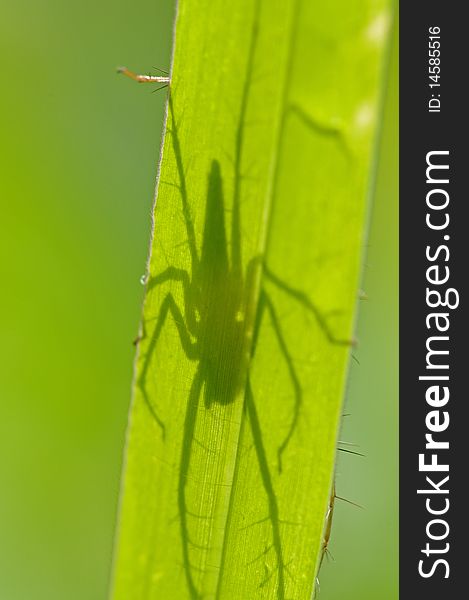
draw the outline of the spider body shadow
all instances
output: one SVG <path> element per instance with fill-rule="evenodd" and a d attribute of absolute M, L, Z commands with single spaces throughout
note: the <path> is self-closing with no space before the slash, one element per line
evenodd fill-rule
<path fill-rule="evenodd" d="M 249 364 L 254 354 L 261 323 L 268 317 L 290 378 L 293 394 L 292 414 L 283 439 L 279 440 L 277 454 L 277 472 L 282 472 L 282 461 L 297 427 L 302 403 L 301 385 L 273 302 L 260 282 L 263 277 L 311 314 L 330 343 L 350 345 L 350 341 L 336 339 L 321 312 L 303 292 L 294 288 L 270 271 L 262 256 L 255 256 L 243 267 L 241 235 L 241 199 L 242 165 L 247 106 L 251 87 L 259 17 L 256 12 L 247 63 L 235 140 L 233 197 L 231 205 L 231 231 L 228 237 L 225 225 L 225 208 L 221 167 L 217 159 L 211 162 L 208 176 L 204 226 L 200 251 L 197 246 L 181 149 L 171 93 L 169 99 L 172 144 L 179 182 L 167 182 L 179 190 L 191 264 L 190 272 L 173 266 L 152 277 L 147 284 L 147 292 L 168 282 L 179 282 L 182 288 L 184 302 L 182 310 L 170 291 L 164 295 L 141 365 L 137 381 L 144 401 L 164 437 L 166 433 L 165 424 L 156 407 L 151 402 L 146 388 L 152 357 L 166 321 L 170 316 L 174 322 L 185 356 L 197 364 L 188 395 L 183 428 L 181 453 L 179 462 L 177 499 L 182 545 L 183 567 L 190 600 L 200 600 L 202 596 L 197 576 L 200 571 L 198 566 L 191 564 L 191 548 L 205 551 L 190 535 L 189 518 L 206 518 L 189 511 L 186 486 L 188 482 L 197 421 L 202 397 L 205 409 L 210 410 L 216 405 L 231 405 L 237 397 L 243 398 L 245 417 L 251 431 L 259 472 L 267 502 L 267 517 L 262 520 L 270 522 L 270 544 L 268 552 L 272 552 L 275 566 L 260 587 L 276 574 L 276 600 L 285 600 L 287 567 L 285 561 L 280 527 L 282 523 L 272 475 L 272 468 L 262 438 L 262 429 L 249 376 Z"/>
<path fill-rule="evenodd" d="M 226 405 L 232 403 L 241 391 L 245 393 L 245 413 L 249 422 L 262 481 L 268 501 L 268 517 L 272 526 L 272 550 L 275 554 L 277 571 L 277 599 L 282 600 L 285 596 L 285 577 L 286 571 L 281 540 L 279 510 L 266 452 L 262 440 L 262 434 L 249 375 L 245 376 L 255 349 L 261 323 L 268 316 L 290 377 L 294 398 L 292 415 L 284 440 L 278 440 L 278 472 L 282 471 L 282 458 L 295 432 L 300 414 L 302 399 L 301 385 L 274 305 L 266 291 L 261 286 L 253 327 L 248 324 L 246 317 L 253 309 L 255 282 L 259 272 L 279 289 L 301 304 L 303 308 L 313 314 L 326 337 L 332 342 L 341 344 L 350 342 L 335 339 L 321 314 L 305 295 L 286 284 L 265 266 L 261 258 L 255 256 L 248 264 L 243 277 L 240 237 L 239 203 L 236 197 L 233 205 L 231 243 L 227 241 L 222 177 L 219 162 L 214 160 L 209 171 L 204 229 L 200 257 L 196 247 L 192 220 L 185 218 L 192 264 L 192 274 L 172 266 L 148 281 L 148 292 L 168 282 L 180 282 L 183 291 L 184 305 L 182 311 L 171 292 L 167 292 L 163 299 L 137 382 L 146 405 L 165 436 L 165 424 L 148 397 L 146 386 L 152 356 L 166 321 L 171 316 L 177 329 L 182 348 L 188 359 L 198 362 L 190 388 L 184 424 L 183 443 L 179 466 L 178 505 L 183 551 L 183 564 L 192 600 L 200 599 L 190 559 L 190 548 L 196 544 L 190 539 L 186 493 L 198 410 L 202 395 L 205 408 L 210 409 L 215 403 Z M 184 193 L 186 182 L 182 179 L 181 190 L 184 205 L 187 209 L 187 198 Z M 178 150 L 177 136 L 173 133 L 173 140 Z"/>

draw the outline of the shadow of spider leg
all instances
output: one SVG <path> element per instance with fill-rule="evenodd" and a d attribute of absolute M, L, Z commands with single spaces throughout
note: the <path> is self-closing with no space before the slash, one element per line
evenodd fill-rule
<path fill-rule="evenodd" d="M 199 600 L 201 596 L 196 586 L 194 579 L 193 572 L 197 570 L 190 560 L 190 548 L 205 550 L 192 541 L 189 532 L 188 516 L 192 513 L 188 510 L 186 495 L 186 487 L 189 475 L 190 463 L 198 405 L 201 394 L 204 381 L 202 364 L 200 362 L 192 382 L 190 390 L 184 424 L 183 440 L 179 471 L 178 496 L 178 506 L 180 521 L 182 544 L 183 564 L 186 580 L 190 595 L 191 600 Z"/>
<path fill-rule="evenodd" d="M 294 363 L 281 327 L 279 318 L 273 303 L 266 292 L 262 290 L 260 294 L 258 319 L 260 324 L 264 312 L 268 312 L 276 338 L 287 367 L 294 392 L 294 402 L 293 415 L 286 435 L 278 450 L 278 471 L 282 472 L 282 457 L 290 442 L 298 423 L 302 400 L 302 391 L 299 379 L 295 369 Z M 264 265 L 264 273 L 267 279 L 289 296 L 296 300 L 307 310 L 312 313 L 322 332 L 330 343 L 342 346 L 352 346 L 354 341 L 338 338 L 331 330 L 326 319 L 319 309 L 315 306 L 304 292 L 297 290 L 286 283 L 274 274 Z"/>
<path fill-rule="evenodd" d="M 335 335 L 331 329 L 324 315 L 305 293 L 292 287 L 277 276 L 266 266 L 264 266 L 264 273 L 267 279 L 270 281 L 286 294 L 295 299 L 307 310 L 312 313 L 315 319 L 326 338 L 332 344 L 344 346 L 355 346 L 355 340 L 340 338 Z"/>
<path fill-rule="evenodd" d="M 259 418 L 255 404 L 249 377 L 247 381 L 245 408 L 249 421 L 254 442 L 254 445 L 264 489 L 268 499 L 268 509 L 269 513 L 268 518 L 270 520 L 272 528 L 272 544 L 276 557 L 276 564 L 278 576 L 277 599 L 282 600 L 285 598 L 285 566 L 280 531 L 280 527 L 279 509 L 277 500 L 268 463 L 266 451 L 262 439 L 262 433 Z M 273 570 L 268 579 L 274 574 Z M 267 584 L 266 580 L 261 586 Z"/>
<path fill-rule="evenodd" d="M 191 340 L 190 330 L 195 331 L 195 316 L 192 310 L 186 310 L 187 323 L 172 294 L 169 291 L 163 299 L 157 319 L 143 362 L 137 384 L 141 391 L 145 403 L 153 418 L 160 428 L 164 439 L 165 435 L 165 425 L 149 399 L 146 387 L 148 373 L 152 357 L 163 327 L 170 312 L 178 332 L 182 347 L 187 357 L 191 360 L 197 360 L 199 356 L 197 344 Z M 152 279 L 148 286 L 148 291 L 155 286 L 168 281 L 181 281 L 183 285 L 186 308 L 190 307 L 189 298 L 189 276 L 185 270 L 170 267 Z M 144 323 L 142 339 L 146 339 L 146 328 Z"/>
<path fill-rule="evenodd" d="M 138 381 L 145 402 L 151 414 L 160 428 L 164 439 L 165 435 L 165 424 L 159 416 L 150 401 L 146 390 L 146 383 L 152 357 L 169 314 L 172 318 L 177 329 L 181 345 L 187 358 L 199 362 L 189 392 L 182 439 L 182 449 L 180 461 L 178 490 L 177 494 L 182 543 L 183 566 L 191 600 L 198 600 L 200 596 L 195 583 L 193 572 L 196 568 L 191 564 L 190 557 L 191 548 L 198 548 L 197 544 L 190 538 L 188 517 L 191 513 L 188 509 L 186 495 L 186 487 L 189 475 L 190 462 L 192 450 L 197 413 L 197 408 L 204 382 L 203 369 L 199 344 L 193 341 L 191 336 L 198 337 L 198 326 L 196 314 L 194 308 L 195 302 L 189 275 L 185 270 L 174 267 L 168 267 L 167 269 L 150 280 L 147 287 L 147 293 L 157 286 L 167 282 L 182 282 L 184 301 L 184 316 L 171 292 L 167 293 L 162 301 L 155 326 L 146 352 Z M 143 337 L 147 337 L 145 331 Z"/>
<path fill-rule="evenodd" d="M 276 596 L 277 600 L 285 600 L 286 584 L 286 575 L 293 579 L 285 560 L 280 530 L 280 524 L 295 525 L 297 524 L 280 520 L 279 508 L 266 449 L 264 445 L 260 419 L 256 406 L 249 374 L 246 385 L 245 405 L 244 409 L 249 422 L 262 483 L 267 497 L 268 505 L 268 516 L 253 524 L 253 525 L 269 520 L 271 525 L 272 541 L 262 554 L 256 557 L 253 562 L 255 562 L 273 550 L 276 558 L 275 568 L 269 571 L 259 587 L 263 588 L 276 573 L 277 579 Z M 276 312 L 272 303 L 265 291 L 261 290 L 259 299 L 258 310 L 254 330 L 252 349 L 252 358 L 255 355 L 262 319 L 266 311 L 270 314 L 274 330 L 283 355 L 286 361 L 295 391 L 296 407 L 294 418 L 290 426 L 287 436 L 280 446 L 278 451 L 279 471 L 281 471 L 281 455 L 288 444 L 295 428 L 301 401 L 301 388 L 283 335 L 281 330 Z M 256 265 L 260 264 L 256 258 Z"/>
<path fill-rule="evenodd" d="M 289 375 L 294 391 L 294 401 L 293 416 L 290 423 L 287 434 L 277 450 L 278 467 L 279 474 L 282 472 L 282 456 L 286 449 L 292 437 L 298 421 L 302 397 L 302 392 L 298 376 L 295 370 L 294 364 L 281 328 L 279 319 L 277 313 L 273 304 L 265 290 L 261 290 L 260 294 L 258 314 L 259 326 L 266 311 L 268 312 L 281 352 L 286 363 Z"/>

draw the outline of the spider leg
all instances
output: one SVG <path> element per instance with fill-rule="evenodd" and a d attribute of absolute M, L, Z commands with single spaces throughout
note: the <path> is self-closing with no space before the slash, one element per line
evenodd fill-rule
<path fill-rule="evenodd" d="M 344 346 L 354 346 L 356 341 L 347 339 L 340 338 L 335 335 L 329 326 L 326 319 L 319 309 L 309 298 L 305 293 L 292 287 L 270 271 L 266 265 L 264 265 L 264 273 L 268 280 L 270 281 L 286 294 L 295 299 L 307 310 L 315 317 L 317 323 L 327 339 L 332 344 Z"/>
<path fill-rule="evenodd" d="M 279 508 L 274 488 L 266 450 L 263 443 L 261 426 L 255 403 L 250 380 L 248 375 L 246 387 L 246 393 L 245 410 L 248 416 L 258 463 L 261 475 L 263 486 L 267 496 L 269 509 L 269 513 L 268 517 L 271 523 L 272 529 L 272 547 L 277 559 L 278 579 L 277 598 L 285 598 L 285 564 L 280 529 Z M 265 309 L 261 294 L 260 302 L 254 329 L 252 348 L 252 355 L 254 356 L 257 344 L 262 316 Z M 262 264 L 262 257 L 254 257 L 248 266 L 247 282 L 253 283 L 254 281 L 257 267 Z M 251 289 L 248 285 L 247 289 Z"/>
<path fill-rule="evenodd" d="M 290 442 L 297 425 L 302 401 L 302 392 L 299 379 L 281 327 L 279 318 L 272 302 L 266 292 L 262 289 L 259 302 L 260 311 L 267 310 L 270 316 L 271 322 L 282 354 L 285 360 L 294 392 L 294 401 L 293 416 L 290 423 L 287 434 L 278 449 L 278 471 L 282 472 L 282 456 Z"/>
<path fill-rule="evenodd" d="M 160 428 L 164 438 L 165 432 L 165 425 L 150 402 L 146 388 L 147 377 L 152 357 L 163 327 L 167 319 L 168 313 L 171 313 L 180 337 L 181 344 L 186 355 L 191 360 L 196 360 L 199 356 L 198 349 L 196 343 L 192 342 L 182 314 L 171 293 L 168 293 L 165 297 L 161 306 L 156 325 L 153 332 L 144 358 L 143 363 L 137 383 L 142 393 L 144 401 L 153 417 Z"/>
<path fill-rule="evenodd" d="M 200 362 L 191 384 L 184 424 L 183 440 L 179 471 L 178 494 L 178 507 L 180 519 L 184 570 L 191 600 L 200 600 L 201 596 L 194 581 L 193 572 L 194 568 L 191 564 L 190 559 L 190 547 L 194 545 L 191 541 L 187 519 L 189 512 L 187 505 L 186 494 L 186 487 L 189 473 L 190 463 L 197 413 L 198 403 L 204 381 L 202 373 Z"/>
<path fill-rule="evenodd" d="M 173 281 L 182 283 L 184 298 L 184 310 L 187 323 L 187 328 L 192 335 L 197 336 L 198 330 L 195 308 L 197 302 L 192 291 L 190 276 L 186 270 L 171 266 L 152 278 L 151 278 L 147 285 L 147 292 L 151 291 L 155 287 L 164 283 Z"/>
<path fill-rule="evenodd" d="M 296 116 L 297 119 L 310 130 L 313 134 L 330 138 L 335 140 L 346 158 L 349 162 L 353 157 L 351 150 L 347 142 L 346 133 L 343 123 L 339 121 L 322 121 L 314 117 L 303 109 L 300 105 L 293 103 L 288 106 L 286 110 L 286 114 Z"/>
<path fill-rule="evenodd" d="M 269 517 L 272 527 L 272 539 L 273 547 L 277 559 L 278 579 L 277 598 L 285 598 L 285 565 L 279 525 L 280 524 L 278 503 L 274 488 L 267 458 L 267 454 L 262 439 L 262 433 L 249 378 L 248 377 L 246 391 L 246 398 L 245 409 L 248 415 L 260 472 L 264 488 L 268 499 L 269 513 Z"/>
<path fill-rule="evenodd" d="M 178 129 L 174 112 L 173 100 L 170 93 L 168 102 L 169 110 L 171 117 L 172 126 L 170 130 L 171 134 L 172 143 L 180 185 L 180 194 L 182 205 L 184 220 L 186 228 L 192 267 L 193 271 L 197 269 L 199 265 L 199 259 L 197 249 L 195 230 L 190 208 L 189 196 L 187 188 L 186 176 L 183 163 L 181 147 L 179 138 Z"/>

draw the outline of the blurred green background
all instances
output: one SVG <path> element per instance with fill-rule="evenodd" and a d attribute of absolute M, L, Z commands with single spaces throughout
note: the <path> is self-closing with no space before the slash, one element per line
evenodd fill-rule
<path fill-rule="evenodd" d="M 165 94 L 155 94 L 116 75 L 113 68 L 121 64 L 146 72 L 168 66 L 174 6 L 172 0 L 90 1 L 19 0 L 3 4 L 0 31 L 1 92 L 0 97 L 0 328 L 0 600 L 105 600 L 107 593 L 122 455 L 129 401 L 133 355 L 143 289 L 139 281 L 145 267 Z M 320 597 L 326 600 L 397 599 L 397 121 L 397 48 L 395 43 L 381 149 L 364 284 L 369 299 L 360 303 L 358 362 L 352 362 L 342 440 L 358 443 L 366 458 L 341 454 L 337 471 L 338 493 L 365 506 L 364 511 L 337 501 L 330 548 L 335 560 L 322 567 Z"/>
<path fill-rule="evenodd" d="M 378 149 L 377 173 L 372 196 L 369 237 L 365 256 L 362 288 L 369 299 L 360 301 L 357 328 L 358 347 L 353 353 L 356 359 L 351 361 L 348 390 L 340 439 L 360 446 L 347 448 L 365 454 L 364 458 L 339 452 L 336 478 L 337 494 L 361 505 L 362 510 L 339 500 L 336 500 L 330 548 L 334 560 L 324 562 L 320 576 L 321 596 L 325 600 L 398 600 L 398 495 L 399 489 L 398 464 L 398 204 L 398 32 L 396 27 L 392 42 L 384 101 L 384 118 Z"/>

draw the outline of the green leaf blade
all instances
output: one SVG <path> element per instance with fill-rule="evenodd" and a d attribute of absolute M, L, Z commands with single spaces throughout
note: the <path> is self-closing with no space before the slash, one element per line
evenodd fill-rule
<path fill-rule="evenodd" d="M 155 224 L 128 439 L 119 532 L 116 548 L 113 600 L 165 598 L 310 598 L 321 548 L 324 517 L 329 497 L 348 359 L 360 269 L 372 144 L 376 128 L 381 64 L 386 35 L 387 2 L 333 3 L 350 17 L 331 30 L 329 9 L 305 3 L 238 1 L 226 15 L 226 3 L 185 1 L 179 7 L 170 100 L 155 213 Z"/>

